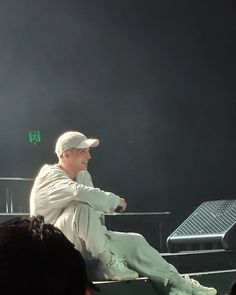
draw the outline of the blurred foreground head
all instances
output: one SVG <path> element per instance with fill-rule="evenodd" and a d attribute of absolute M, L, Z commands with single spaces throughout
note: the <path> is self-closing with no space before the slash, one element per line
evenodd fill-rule
<path fill-rule="evenodd" d="M 84 295 L 89 288 L 95 288 L 88 279 L 84 261 L 79 251 L 75 249 L 73 244 L 69 241 L 59 229 L 50 224 L 45 224 L 42 216 L 38 216 L 22 220 L 16 219 L 0 224 L 0 275 L 1 289 L 9 295 L 23 294 L 28 295 L 32 294 L 53 295 Z"/>
<path fill-rule="evenodd" d="M 233 284 L 229 293 L 229 295 L 236 295 L 236 280 Z"/>

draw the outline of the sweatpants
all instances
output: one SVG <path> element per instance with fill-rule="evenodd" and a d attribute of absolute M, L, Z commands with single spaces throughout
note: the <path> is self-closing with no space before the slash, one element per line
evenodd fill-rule
<path fill-rule="evenodd" d="M 77 211 L 74 222 L 75 222 L 75 229 L 77 237 L 75 246 L 82 254 L 85 258 L 91 258 L 96 259 L 101 252 L 105 251 L 109 251 L 116 255 L 117 257 L 126 261 L 129 268 L 144 276 L 148 277 L 153 283 L 166 285 L 170 277 L 177 272 L 176 268 L 161 257 L 158 251 L 153 248 L 145 239 L 142 235 L 135 233 L 131 233 L 108 231 L 104 225 L 102 225 L 99 215 L 94 209 L 86 204 L 80 204 Z"/>

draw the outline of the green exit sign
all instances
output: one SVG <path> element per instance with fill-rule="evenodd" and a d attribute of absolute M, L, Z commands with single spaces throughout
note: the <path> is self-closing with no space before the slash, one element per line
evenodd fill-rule
<path fill-rule="evenodd" d="M 37 144 L 41 142 L 41 136 L 40 131 L 29 131 L 28 136 L 29 142 L 35 144 Z"/>

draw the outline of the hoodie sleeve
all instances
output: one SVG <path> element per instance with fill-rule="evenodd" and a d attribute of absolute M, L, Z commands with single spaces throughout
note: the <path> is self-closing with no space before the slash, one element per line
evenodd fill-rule
<path fill-rule="evenodd" d="M 90 173 L 86 170 L 87 171 L 83 171 L 79 172 L 77 176 L 76 177 L 75 181 L 80 184 L 82 184 L 89 187 L 94 187 L 94 186 Z"/>
<path fill-rule="evenodd" d="M 89 174 L 86 176 L 88 177 L 87 182 L 88 185 L 80 184 L 74 181 L 69 178 L 63 173 L 57 173 L 57 175 L 49 175 L 49 203 L 55 207 L 60 208 L 66 207 L 71 201 L 75 201 L 82 202 L 86 203 L 92 207 L 96 210 L 101 211 L 105 213 L 112 212 L 119 206 L 120 197 L 110 192 L 106 192 L 98 188 L 90 187 L 93 186 L 91 178 Z"/>

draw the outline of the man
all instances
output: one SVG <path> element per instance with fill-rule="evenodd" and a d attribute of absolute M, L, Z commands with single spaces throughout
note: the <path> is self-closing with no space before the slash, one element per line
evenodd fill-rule
<path fill-rule="evenodd" d="M 123 212 L 127 205 L 125 199 L 118 196 L 110 192 L 106 192 L 94 187 L 90 175 L 87 170 L 88 164 L 91 158 L 90 148 L 99 146 L 99 139 L 88 139 L 84 134 L 74 131 L 70 131 L 61 135 L 57 140 L 55 150 L 59 160 L 57 164 L 53 165 L 44 165 L 37 176 L 31 193 L 30 204 L 31 215 L 39 214 L 45 216 L 46 221 L 51 223 L 60 228 L 67 237 L 83 255 L 85 259 L 97 259 L 100 263 L 100 274 L 104 279 L 119 280 L 129 280 L 134 279 L 141 275 L 148 276 L 156 286 L 165 285 L 169 291 L 169 294 L 176 295 L 180 294 L 197 295 L 215 295 L 217 291 L 213 288 L 202 287 L 199 283 L 188 278 L 182 278 L 174 267 L 166 262 L 155 249 L 151 247 L 141 235 L 133 233 L 123 233 L 108 231 L 102 221 L 103 214 L 107 212 L 114 212 L 118 206 Z"/>
<path fill-rule="evenodd" d="M 2 294 L 14 295 L 16 294 L 35 295 L 39 294 L 50 295 L 87 295 L 92 294 L 89 288 L 98 289 L 88 280 L 84 260 L 79 252 L 75 249 L 73 244 L 69 241 L 59 229 L 50 224 L 46 224 L 42 216 L 37 216 L 25 220 L 16 219 L 8 221 L 0 225 L 0 268 L 1 288 Z"/>

